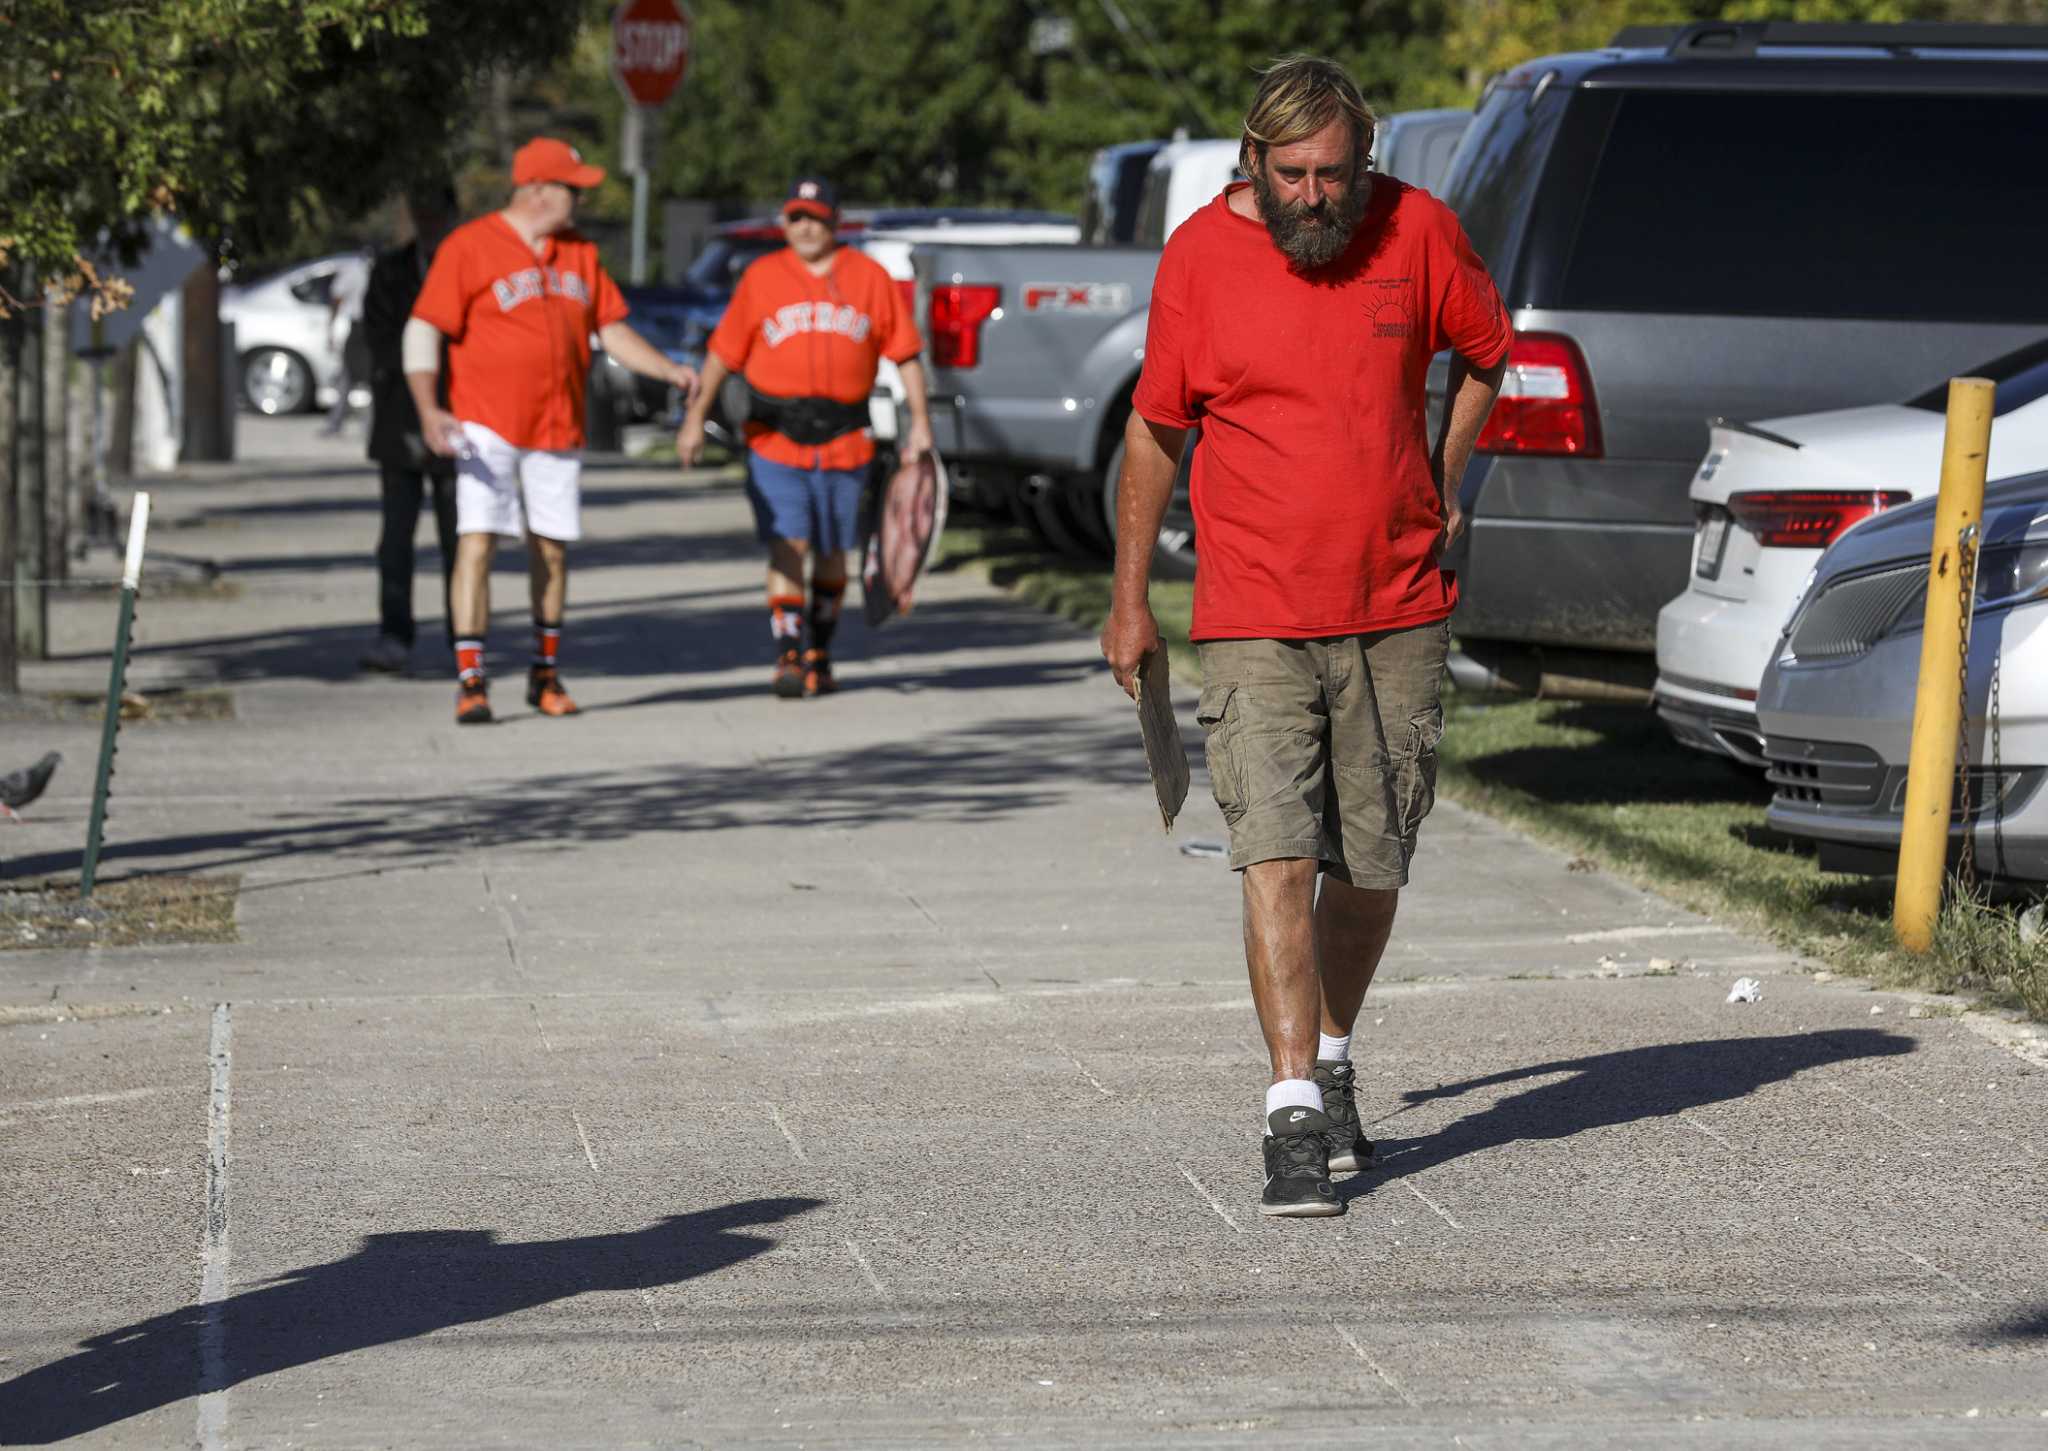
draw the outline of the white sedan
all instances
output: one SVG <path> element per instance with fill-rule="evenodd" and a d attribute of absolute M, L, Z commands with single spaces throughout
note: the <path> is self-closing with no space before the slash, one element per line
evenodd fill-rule
<path fill-rule="evenodd" d="M 274 415 L 295 413 L 326 404 L 334 398 L 342 361 L 332 322 L 330 302 L 336 276 L 348 269 L 367 270 L 369 261 L 361 254 L 343 253 L 304 262 L 252 283 L 223 288 L 220 306 L 221 320 L 235 324 L 239 383 L 244 404 L 257 412 Z"/>
<path fill-rule="evenodd" d="M 1690 488 L 1698 523 L 1689 587 L 1664 607 L 1658 619 L 1656 705 L 1660 716 L 1680 743 L 1759 767 L 1767 764 L 1756 714 L 1757 692 L 1779 636 L 1823 549 L 1861 520 L 1938 491 L 1947 391 L 1945 383 L 1905 403 L 1872 406 L 1748 423 L 1714 420 L 1710 448 Z M 2048 339 L 1974 370 L 1998 384 L 1988 472 L 1991 480 L 2048 467 Z"/>

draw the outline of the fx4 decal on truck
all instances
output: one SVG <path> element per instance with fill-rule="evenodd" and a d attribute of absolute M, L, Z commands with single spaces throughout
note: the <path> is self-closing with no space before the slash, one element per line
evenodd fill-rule
<path fill-rule="evenodd" d="M 1025 283 L 1022 293 L 1025 312 L 1120 315 L 1130 310 L 1132 290 L 1126 283 L 1057 283 Z"/>

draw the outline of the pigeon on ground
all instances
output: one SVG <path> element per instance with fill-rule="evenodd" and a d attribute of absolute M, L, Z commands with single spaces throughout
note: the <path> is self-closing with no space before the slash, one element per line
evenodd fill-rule
<path fill-rule="evenodd" d="M 60 752 L 51 751 L 33 765 L 15 770 L 0 777 L 0 813 L 18 821 L 17 809 L 33 802 L 42 795 L 62 758 Z"/>

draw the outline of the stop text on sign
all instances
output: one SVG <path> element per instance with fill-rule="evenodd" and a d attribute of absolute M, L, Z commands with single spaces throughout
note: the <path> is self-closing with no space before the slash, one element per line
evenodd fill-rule
<path fill-rule="evenodd" d="M 616 27 L 615 63 L 620 70 L 632 72 L 649 71 L 660 73 L 676 69 L 685 51 L 688 35 L 687 29 L 681 22 L 626 20 Z"/>

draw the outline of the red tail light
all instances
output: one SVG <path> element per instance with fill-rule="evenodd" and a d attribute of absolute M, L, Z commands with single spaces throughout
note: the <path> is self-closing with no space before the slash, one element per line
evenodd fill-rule
<path fill-rule="evenodd" d="M 978 365 L 981 326 L 998 309 L 1001 294 L 998 286 L 975 284 L 950 284 L 934 287 L 931 297 L 930 325 L 933 362 L 936 366 L 971 368 Z"/>
<path fill-rule="evenodd" d="M 1910 501 L 1911 495 L 1904 491 L 1834 491 L 1751 491 L 1734 493 L 1726 504 L 1736 523 L 1756 536 L 1762 545 L 1777 547 L 1822 548 L 1852 525 L 1871 515 Z"/>
<path fill-rule="evenodd" d="M 1589 372 L 1576 342 L 1558 334 L 1531 333 L 1518 335 L 1510 347 L 1502 389 L 1476 445 L 1478 451 L 1499 454 L 1546 455 L 1600 458 L 1601 440 Z"/>

